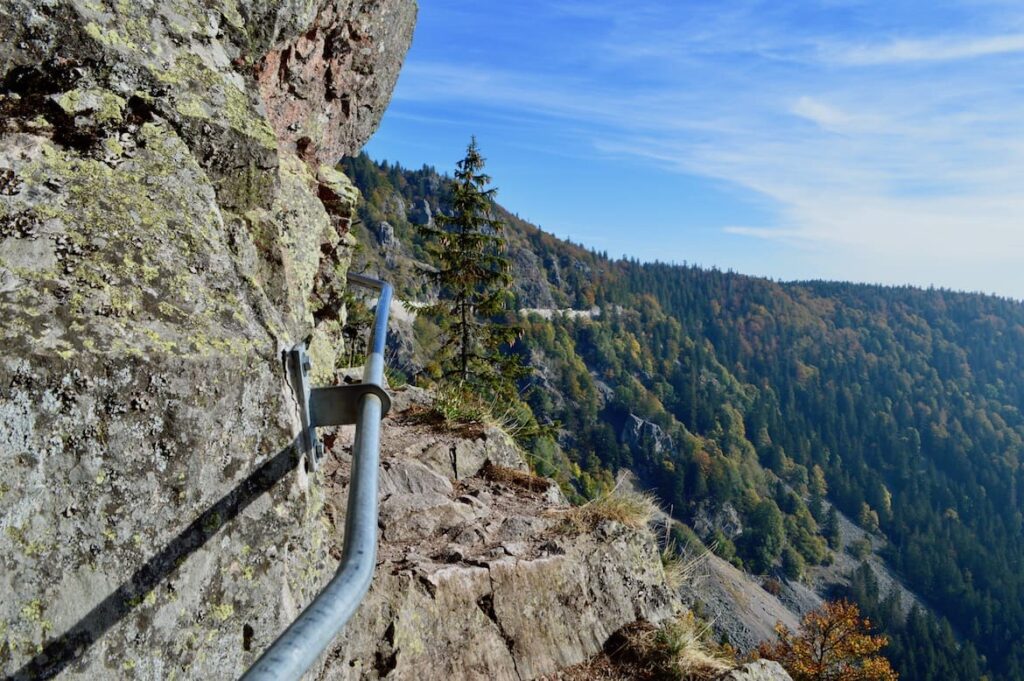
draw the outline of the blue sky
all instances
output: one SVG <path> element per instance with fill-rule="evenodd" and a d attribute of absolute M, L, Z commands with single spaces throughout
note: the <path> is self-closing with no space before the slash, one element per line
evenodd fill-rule
<path fill-rule="evenodd" d="M 695 263 L 786 280 L 813 278 L 941 286 L 1024 298 L 1024 3 L 998 0 L 888 2 L 849 0 L 787 1 L 552 0 L 422 0 L 416 34 L 391 105 L 367 150 L 375 158 L 450 171 L 475 133 L 504 206 L 553 233 L 618 256 Z"/>

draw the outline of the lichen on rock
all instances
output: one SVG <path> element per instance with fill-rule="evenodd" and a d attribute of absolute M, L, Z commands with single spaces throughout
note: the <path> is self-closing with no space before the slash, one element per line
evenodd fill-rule
<path fill-rule="evenodd" d="M 279 632 L 330 575 L 322 489 L 309 481 L 292 446 L 297 428 L 296 408 L 281 367 L 280 351 L 308 336 L 327 338 L 316 369 L 326 377 L 335 369 L 344 309 L 318 293 L 342 287 L 347 266 L 348 227 L 358 193 L 319 166 L 338 159 L 310 160 L 274 128 L 253 68 L 277 46 L 291 43 L 328 15 L 340 22 L 363 21 L 346 2 L 325 0 L 282 3 L 182 0 L 13 0 L 0 6 L 0 320 L 0 461 L 5 471 L 0 497 L 0 674 L 17 678 L 47 678 L 60 674 L 94 678 L 236 677 L 260 652 L 252 643 Z M 380 12 L 407 22 L 380 39 L 371 68 L 395 72 L 407 46 L 415 11 L 413 0 L 388 0 L 358 10 L 361 16 Z M 365 115 L 347 139 L 353 149 L 363 144 L 391 94 L 382 87 L 348 93 Z"/>

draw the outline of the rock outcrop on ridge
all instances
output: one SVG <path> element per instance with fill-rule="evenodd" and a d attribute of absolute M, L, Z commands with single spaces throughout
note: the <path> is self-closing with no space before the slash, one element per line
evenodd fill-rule
<path fill-rule="evenodd" d="M 310 336 L 318 379 L 330 377 L 340 349 L 349 224 L 358 193 L 334 165 L 340 153 L 357 151 L 379 121 L 410 39 L 416 11 L 414 0 L 323 0 L 276 2 L 257 0 L 9 0 L 0 6 L 0 347 L 0 562 L 0 676 L 19 678 L 234 678 L 244 669 L 330 575 L 321 485 L 309 484 L 291 445 L 297 429 L 294 402 L 282 371 L 280 351 Z"/>
<path fill-rule="evenodd" d="M 456 680 L 499 679 L 514 681 L 539 678 L 580 663 L 598 653 L 615 630 L 641 619 L 656 623 L 674 614 L 678 607 L 666 583 L 654 535 L 605 520 L 590 532 L 564 529 L 567 506 L 556 485 L 530 476 L 509 476 L 507 471 L 527 468 L 507 435 L 493 428 L 470 434 L 450 434 L 416 422 L 416 402 L 424 399 L 422 392 L 412 388 L 397 393 L 394 417 L 386 420 L 382 435 L 381 544 L 376 575 L 370 593 L 328 657 L 322 679 Z M 342 445 L 352 433 L 346 432 L 336 441 L 327 471 L 329 499 L 344 500 L 349 461 Z M 338 537 L 344 525 L 344 508 L 330 501 L 331 536 Z"/>

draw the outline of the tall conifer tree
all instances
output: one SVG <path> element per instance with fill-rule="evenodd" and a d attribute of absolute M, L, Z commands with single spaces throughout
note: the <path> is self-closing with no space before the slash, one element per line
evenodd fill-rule
<path fill-rule="evenodd" d="M 502 233 L 505 224 L 493 214 L 496 188 L 490 187 L 491 178 L 483 172 L 485 162 L 473 137 L 464 156 L 458 163 L 451 189 L 451 214 L 439 213 L 434 222 L 420 227 L 429 251 L 439 265 L 438 271 L 429 274 L 439 286 L 439 300 L 424 311 L 439 320 L 444 336 L 438 363 L 441 379 L 446 382 L 456 382 L 468 389 L 493 396 L 509 396 L 515 391 L 515 380 L 528 372 L 516 356 L 501 352 L 502 346 L 514 343 L 518 329 L 497 319 L 506 310 L 511 294 L 510 261 L 505 257 L 506 245 Z"/>

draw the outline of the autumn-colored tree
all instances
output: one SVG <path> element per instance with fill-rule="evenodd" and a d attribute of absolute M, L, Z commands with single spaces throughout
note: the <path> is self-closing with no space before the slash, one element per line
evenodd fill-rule
<path fill-rule="evenodd" d="M 795 681 L 895 681 L 899 676 L 891 667 L 889 660 L 877 653 L 889 642 L 886 636 L 871 635 L 871 621 L 861 618 L 858 606 L 844 600 L 826 603 L 819 609 L 804 616 L 799 631 L 791 632 L 782 622 L 775 626 L 780 640 L 774 643 L 763 643 L 757 651 L 760 657 L 778 661 L 789 673 Z"/>
<path fill-rule="evenodd" d="M 874 510 L 865 502 L 861 504 L 861 508 L 858 517 L 858 522 L 862 528 L 869 532 L 877 532 L 879 529 L 879 514 Z"/>

